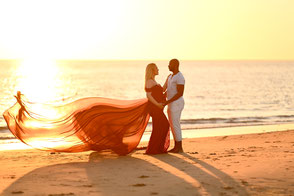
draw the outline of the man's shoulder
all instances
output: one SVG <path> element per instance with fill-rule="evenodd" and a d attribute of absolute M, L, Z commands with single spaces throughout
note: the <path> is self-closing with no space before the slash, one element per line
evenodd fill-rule
<path fill-rule="evenodd" d="M 185 79 L 182 73 L 180 71 L 177 75 L 177 80 L 179 84 L 185 84 Z"/>
<path fill-rule="evenodd" d="M 179 76 L 180 76 L 184 77 L 182 73 L 183 72 L 179 72 Z"/>
<path fill-rule="evenodd" d="M 177 76 L 176 74 L 177 78 L 181 78 L 184 79 L 184 77 L 182 73 L 180 72 L 178 72 Z"/>

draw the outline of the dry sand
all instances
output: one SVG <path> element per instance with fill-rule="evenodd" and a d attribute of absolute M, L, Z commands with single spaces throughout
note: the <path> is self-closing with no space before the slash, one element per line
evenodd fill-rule
<path fill-rule="evenodd" d="M 166 154 L 150 156 L 144 154 L 144 150 L 140 149 L 126 156 L 119 156 L 107 151 L 99 153 L 95 152 L 71 153 L 53 153 L 29 149 L 21 150 L 0 151 L 0 195 L 33 195 L 56 196 L 83 195 L 165 195 L 169 196 L 200 195 L 294 195 L 294 130 L 277 132 L 241 135 L 185 139 L 183 143 L 185 152 L 180 154 Z M 147 145 L 143 143 L 139 146 Z"/>

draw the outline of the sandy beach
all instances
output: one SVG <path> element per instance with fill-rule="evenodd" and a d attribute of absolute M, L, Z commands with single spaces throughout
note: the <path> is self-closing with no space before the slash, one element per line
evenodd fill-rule
<path fill-rule="evenodd" d="M 151 156 L 145 155 L 142 147 L 146 146 L 146 142 L 141 143 L 138 150 L 126 156 L 118 156 L 108 151 L 98 153 L 92 151 L 80 153 L 53 153 L 30 149 L 0 151 L 0 195 L 33 195 L 56 196 L 79 195 L 185 195 L 294 195 L 294 130 L 263 133 L 184 139 L 183 143 L 185 152 L 180 154 L 164 154 Z M 238 130 L 238 126 L 232 129 Z"/>

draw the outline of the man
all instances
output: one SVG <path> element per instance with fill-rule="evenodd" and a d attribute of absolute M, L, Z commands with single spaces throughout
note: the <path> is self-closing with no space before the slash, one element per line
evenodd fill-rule
<path fill-rule="evenodd" d="M 185 80 L 182 74 L 179 70 L 179 61 L 176 59 L 171 59 L 168 66 L 170 71 L 174 72 L 168 76 L 166 81 L 163 87 L 163 90 L 167 92 L 167 100 L 164 104 L 164 105 L 168 105 L 168 107 L 167 111 L 169 120 L 175 143 L 175 145 L 173 149 L 168 152 L 178 153 L 183 152 L 182 143 L 182 135 L 180 121 L 181 113 L 184 107 L 184 100 L 183 96 L 184 90 Z"/>

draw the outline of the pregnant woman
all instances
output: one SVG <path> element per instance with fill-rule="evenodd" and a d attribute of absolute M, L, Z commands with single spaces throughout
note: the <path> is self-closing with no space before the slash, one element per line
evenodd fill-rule
<path fill-rule="evenodd" d="M 170 142 L 169 137 L 169 123 L 163 111 L 163 107 L 164 108 L 163 104 L 166 100 L 161 85 L 156 82 L 155 77 L 159 71 L 158 67 L 153 63 L 147 65 L 145 75 L 145 88 L 148 100 L 149 100 L 149 107 L 148 105 L 149 113 L 152 118 L 152 131 L 149 143 L 145 154 L 155 154 L 166 153 Z"/>

